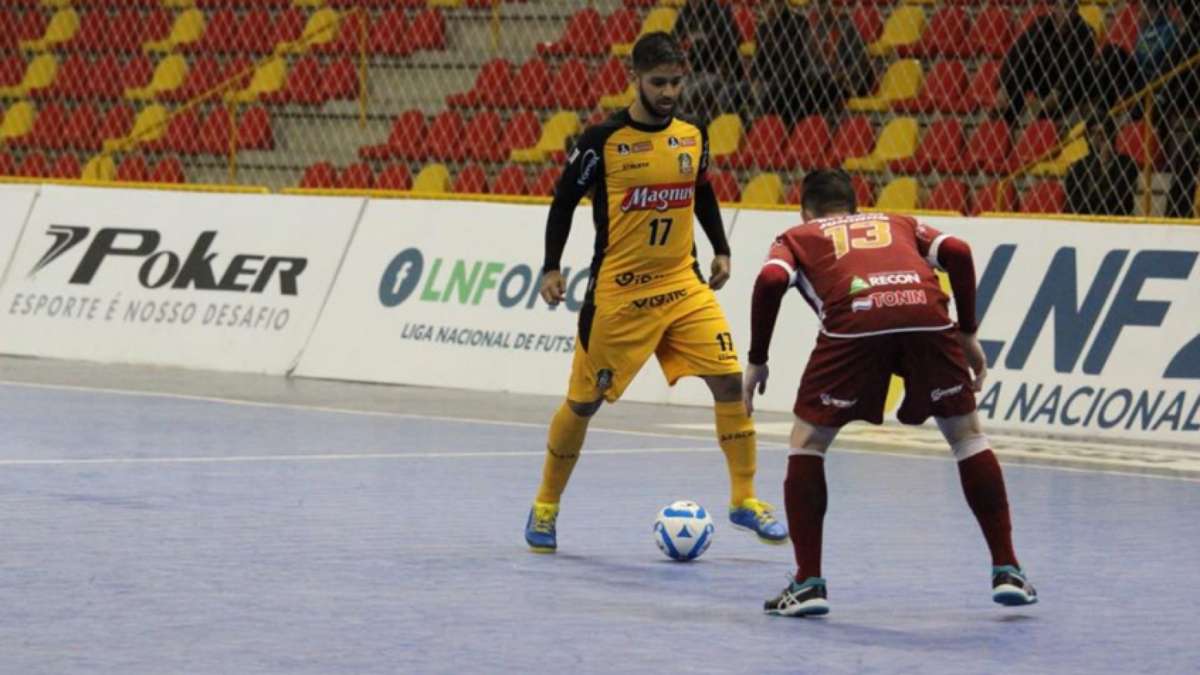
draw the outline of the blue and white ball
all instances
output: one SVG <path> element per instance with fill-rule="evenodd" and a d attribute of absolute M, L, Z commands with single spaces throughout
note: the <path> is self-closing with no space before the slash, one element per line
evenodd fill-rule
<path fill-rule="evenodd" d="M 694 560 L 702 555 L 711 545 L 714 528 L 710 515 L 703 507 L 692 501 L 683 500 L 674 502 L 661 510 L 658 514 L 654 527 L 655 540 L 660 550 L 668 557 L 675 561 L 684 562 Z"/>

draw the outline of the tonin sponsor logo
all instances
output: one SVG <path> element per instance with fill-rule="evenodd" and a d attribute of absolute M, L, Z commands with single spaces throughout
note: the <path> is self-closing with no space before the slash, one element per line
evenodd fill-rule
<path fill-rule="evenodd" d="M 622 212 L 645 210 L 665 211 L 670 209 L 683 208 L 691 205 L 694 197 L 695 185 L 691 182 L 663 185 L 639 186 L 628 189 L 621 203 L 620 208 Z"/>
<path fill-rule="evenodd" d="M 678 290 L 646 298 L 643 298 L 632 301 L 633 306 L 639 309 L 644 309 L 664 306 L 686 297 L 688 293 L 686 289 Z"/>
<path fill-rule="evenodd" d="M 66 253 L 91 237 L 91 241 L 69 277 L 69 284 L 90 285 L 103 267 L 112 267 L 113 258 L 132 258 L 141 261 L 136 277 L 143 287 L 150 289 L 168 288 L 257 293 L 265 293 L 273 280 L 278 279 L 279 292 L 283 295 L 298 295 L 298 278 L 307 266 L 307 258 L 243 253 L 222 257 L 221 253 L 211 250 L 218 233 L 214 230 L 202 231 L 185 254 L 161 247 L 162 235 L 158 230 L 134 228 L 101 228 L 94 230 L 86 226 L 50 225 L 46 233 L 55 240 L 30 272 L 31 276 L 52 265 Z"/>

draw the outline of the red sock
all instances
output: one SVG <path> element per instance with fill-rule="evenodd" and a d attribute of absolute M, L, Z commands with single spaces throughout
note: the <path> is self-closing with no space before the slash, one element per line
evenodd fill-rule
<path fill-rule="evenodd" d="M 798 568 L 796 579 L 801 582 L 807 577 L 821 577 L 821 556 L 823 521 L 827 506 L 827 491 L 824 470 L 824 458 L 812 455 L 790 455 L 788 462 L 788 467 L 784 485 L 785 510 Z"/>
<path fill-rule="evenodd" d="M 1011 539 L 1011 522 L 1002 470 L 994 454 L 990 448 L 957 463 L 964 495 L 982 530 L 991 554 L 993 565 L 1018 565 Z"/>

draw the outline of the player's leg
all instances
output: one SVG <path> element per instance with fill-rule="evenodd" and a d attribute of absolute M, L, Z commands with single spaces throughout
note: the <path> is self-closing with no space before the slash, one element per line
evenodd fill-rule
<path fill-rule="evenodd" d="M 1011 605 L 1031 604 L 1037 601 L 1037 593 L 1020 566 L 1013 547 L 1010 510 L 1002 470 L 987 438 L 983 433 L 977 413 L 973 411 L 968 414 L 935 419 L 956 458 L 963 494 L 981 529 L 992 557 L 993 599 L 1000 604 Z"/>
<path fill-rule="evenodd" d="M 784 503 L 798 571 L 787 587 L 775 598 L 764 603 L 764 611 L 769 614 L 787 616 L 825 615 L 829 610 L 826 586 L 821 569 L 823 522 L 827 507 L 827 491 L 824 468 L 824 456 L 839 430 L 835 427 L 814 426 L 797 417 L 792 428 L 787 471 L 784 484 Z"/>
<path fill-rule="evenodd" d="M 687 289 L 687 295 L 665 309 L 666 326 L 656 353 L 664 374 L 672 385 L 682 376 L 700 376 L 713 394 L 716 435 L 726 460 L 731 483 L 730 520 L 738 528 L 753 532 L 765 543 L 781 544 L 787 540 L 786 528 L 775 519 L 770 505 L 757 499 L 754 488 L 757 452 L 755 428 L 741 398 L 741 369 L 728 324 L 712 290 L 708 286 L 699 284 Z"/>
<path fill-rule="evenodd" d="M 534 552 L 553 553 L 557 547 L 556 523 L 561 497 L 579 458 L 590 419 L 605 401 L 616 401 L 652 352 L 659 337 L 654 324 L 620 306 L 607 307 L 585 306 L 581 317 L 567 398 L 554 415 L 549 426 L 541 481 L 526 523 L 525 539 Z"/>

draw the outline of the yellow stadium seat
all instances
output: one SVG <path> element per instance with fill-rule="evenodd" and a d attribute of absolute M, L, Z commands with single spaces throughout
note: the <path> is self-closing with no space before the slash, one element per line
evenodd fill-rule
<path fill-rule="evenodd" d="M 282 43 L 278 46 L 276 51 L 306 52 L 316 46 L 330 43 L 336 38 L 341 18 L 335 10 L 328 8 L 323 8 L 310 15 L 303 32 L 299 39 L 291 43 Z"/>
<path fill-rule="evenodd" d="M 639 33 L 639 37 L 648 33 L 661 31 L 669 33 L 673 32 L 677 16 L 676 10 L 670 7 L 659 6 L 649 12 L 643 22 Z M 612 54 L 619 56 L 629 56 L 632 52 L 633 43 L 612 44 Z"/>
<path fill-rule="evenodd" d="M 662 6 L 676 8 L 681 8 L 687 5 L 688 0 L 660 0 L 659 4 Z"/>
<path fill-rule="evenodd" d="M 32 127 L 35 115 L 35 111 L 31 103 L 27 101 L 20 101 L 11 106 L 0 123 L 0 142 L 6 142 L 12 139 L 19 138 L 29 133 Z"/>
<path fill-rule="evenodd" d="M 895 9 L 886 21 L 881 37 L 868 48 L 869 53 L 876 56 L 882 56 L 891 53 L 897 46 L 913 44 L 919 41 L 924 28 L 925 16 L 923 8 L 916 6 L 900 6 Z"/>
<path fill-rule="evenodd" d="M 167 37 L 161 40 L 147 42 L 143 46 L 143 50 L 149 52 L 171 52 L 180 46 L 196 42 L 203 36 L 205 25 L 204 14 L 200 10 L 193 8 L 184 11 L 177 16 Z"/>
<path fill-rule="evenodd" d="M 892 211 L 907 211 L 916 210 L 918 203 L 918 185 L 916 179 L 909 177 L 894 179 L 882 190 L 875 205 L 876 209 Z"/>
<path fill-rule="evenodd" d="M 414 180 L 412 191 L 428 193 L 447 193 L 452 191 L 452 183 L 449 170 L 444 164 L 434 163 L 424 166 Z"/>
<path fill-rule="evenodd" d="M 732 113 L 727 113 L 719 116 L 709 123 L 708 130 L 710 155 L 714 158 L 735 153 L 739 148 L 743 134 L 743 126 L 740 117 Z"/>
<path fill-rule="evenodd" d="M 188 70 L 188 64 L 182 55 L 172 54 L 161 60 L 156 67 L 150 82 L 145 87 L 131 88 L 126 88 L 124 94 L 127 99 L 134 100 L 148 100 L 156 98 L 159 94 L 175 90 L 183 84 Z"/>
<path fill-rule="evenodd" d="M 69 8 L 72 4 L 72 0 L 41 0 L 40 4 L 44 7 L 55 9 Z"/>
<path fill-rule="evenodd" d="M 51 49 L 60 44 L 70 41 L 75 35 L 79 28 L 79 15 L 70 7 L 58 11 L 53 15 L 42 36 L 35 40 L 21 40 L 19 45 L 22 50 L 31 51 L 45 51 Z"/>
<path fill-rule="evenodd" d="M 98 181 L 111 182 L 115 180 L 116 176 L 116 168 L 115 163 L 111 156 L 104 154 L 94 156 L 88 161 L 83 168 L 81 178 L 86 181 Z"/>
<path fill-rule="evenodd" d="M 1104 39 L 1106 33 L 1105 24 L 1105 10 L 1097 5 L 1092 4 L 1079 6 L 1078 13 L 1084 20 L 1094 31 L 1098 40 Z"/>
<path fill-rule="evenodd" d="M 903 117 L 892 120 L 884 127 L 871 154 L 864 157 L 847 158 L 843 163 L 843 168 L 849 171 L 867 171 L 876 172 L 884 170 L 890 161 L 914 156 L 918 144 L 919 126 L 916 119 L 911 117 Z"/>
<path fill-rule="evenodd" d="M 600 107 L 607 110 L 613 110 L 625 108 L 632 104 L 636 97 L 636 90 L 634 84 L 630 84 L 625 91 L 619 94 L 606 95 L 601 97 L 599 101 Z"/>
<path fill-rule="evenodd" d="M 194 0 L 161 0 L 162 6 L 168 9 L 189 9 L 195 6 Z"/>
<path fill-rule="evenodd" d="M 848 100 L 847 105 L 848 110 L 863 112 L 867 111 L 882 112 L 887 111 L 893 102 L 916 98 L 919 94 L 923 79 L 923 73 L 920 61 L 913 59 L 905 59 L 893 63 L 884 74 L 876 94 L 870 97 L 856 97 Z"/>
<path fill-rule="evenodd" d="M 27 68 L 21 82 L 15 86 L 5 87 L 0 87 L 0 98 L 17 98 L 25 96 L 31 91 L 49 86 L 54 80 L 57 73 L 57 62 L 54 56 L 48 53 L 43 53 L 34 58 Z"/>
<path fill-rule="evenodd" d="M 522 163 L 536 163 L 544 161 L 551 152 L 559 151 L 565 149 L 566 140 L 571 136 L 578 134 L 582 128 L 577 114 L 571 111 L 559 111 L 544 123 L 539 140 L 533 148 L 513 149 L 510 154 L 510 161 Z"/>
<path fill-rule="evenodd" d="M 755 176 L 741 192 L 741 204 L 778 204 L 784 201 L 784 188 L 782 178 L 777 173 L 766 173 Z"/>
<path fill-rule="evenodd" d="M 284 86 L 287 71 L 286 62 L 282 57 L 275 57 L 257 67 L 248 86 L 240 91 L 231 92 L 226 95 L 227 100 L 239 102 L 249 102 L 257 100 L 260 96 L 278 91 Z"/>
<path fill-rule="evenodd" d="M 155 141 L 162 137 L 166 132 L 168 119 L 168 113 L 165 107 L 161 105 L 155 104 L 142 109 L 134 120 L 133 127 L 125 137 L 105 140 L 103 146 L 106 151 L 110 151 L 131 148 L 139 144 Z"/>
<path fill-rule="evenodd" d="M 1068 136 L 1075 139 L 1062 148 L 1055 159 L 1038 163 L 1029 172 L 1035 175 L 1064 177 L 1072 164 L 1086 157 L 1090 152 L 1088 143 L 1085 134 L 1085 122 L 1080 122 L 1075 125 Z"/>
<path fill-rule="evenodd" d="M 460 6 L 463 0 L 427 0 L 427 7 L 456 8 Z M 307 0 L 312 1 L 314 0 Z"/>

